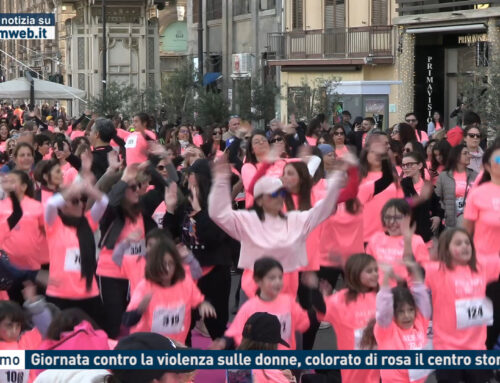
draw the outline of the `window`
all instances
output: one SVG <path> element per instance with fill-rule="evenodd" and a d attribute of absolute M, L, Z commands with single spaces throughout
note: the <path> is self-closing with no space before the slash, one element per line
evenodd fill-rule
<path fill-rule="evenodd" d="M 214 20 L 221 19 L 222 17 L 222 0 L 211 0 L 206 2 L 206 10 L 207 20 Z"/>
<path fill-rule="evenodd" d="M 303 28 L 303 0 L 293 0 L 292 13 L 292 29 L 294 30 L 298 29 L 302 30 Z"/>
<path fill-rule="evenodd" d="M 387 0 L 372 0 L 372 6 L 371 25 L 388 25 L 388 4 Z"/>
<path fill-rule="evenodd" d="M 345 28 L 345 0 L 325 0 L 325 29 L 341 28 Z"/>
<path fill-rule="evenodd" d="M 276 0 L 260 0 L 260 11 L 262 11 L 274 9 L 276 8 Z"/>
<path fill-rule="evenodd" d="M 251 12 L 250 9 L 250 0 L 235 0 L 233 3 L 233 14 L 234 16 L 248 14 Z"/>
<path fill-rule="evenodd" d="M 201 0 L 193 0 L 193 23 L 199 23 L 199 5 Z"/>

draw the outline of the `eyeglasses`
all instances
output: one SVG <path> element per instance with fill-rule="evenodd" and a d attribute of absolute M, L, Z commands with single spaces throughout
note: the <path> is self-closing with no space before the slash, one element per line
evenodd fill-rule
<path fill-rule="evenodd" d="M 479 139 L 481 138 L 481 134 L 477 134 L 469 133 L 466 135 L 470 138 L 475 138 Z"/>
<path fill-rule="evenodd" d="M 220 131 L 215 131 L 211 134 L 214 136 L 222 134 L 222 132 Z"/>
<path fill-rule="evenodd" d="M 404 216 L 402 215 L 394 215 L 396 216 L 385 215 L 384 217 L 384 221 L 389 222 L 398 222 L 403 220 Z"/>
<path fill-rule="evenodd" d="M 401 165 L 402 169 L 405 169 L 413 167 L 413 166 L 418 164 L 418 162 L 406 162 L 408 163 L 404 163 Z"/>
<path fill-rule="evenodd" d="M 333 135 L 336 136 L 343 136 L 346 134 L 342 131 L 337 131 L 339 132 L 334 132 Z"/>
<path fill-rule="evenodd" d="M 272 144 L 276 143 L 277 142 L 283 142 L 283 138 L 281 137 L 276 137 L 270 140 L 271 145 Z"/>
<path fill-rule="evenodd" d="M 138 184 L 134 184 L 128 185 L 128 187 L 132 192 L 136 192 L 138 190 L 142 187 L 142 184 L 140 183 L 136 183 Z"/>
<path fill-rule="evenodd" d="M 281 197 L 283 198 L 285 197 L 287 193 L 285 189 L 279 189 L 279 190 L 272 193 L 269 195 L 273 198 Z"/>
<path fill-rule="evenodd" d="M 408 124 L 409 123 L 417 122 L 417 120 L 415 119 L 407 119 L 405 120 Z"/>
<path fill-rule="evenodd" d="M 159 171 L 163 171 L 166 170 L 166 166 L 160 165 L 159 165 L 155 168 Z"/>
<path fill-rule="evenodd" d="M 188 134 L 189 132 L 190 131 L 186 129 L 183 129 L 179 130 L 179 134 L 180 133 Z"/>
<path fill-rule="evenodd" d="M 86 204 L 88 200 L 88 197 L 84 195 L 83 195 L 79 198 L 73 198 L 70 200 L 71 204 L 75 206 L 77 205 L 81 202 L 82 204 Z"/>

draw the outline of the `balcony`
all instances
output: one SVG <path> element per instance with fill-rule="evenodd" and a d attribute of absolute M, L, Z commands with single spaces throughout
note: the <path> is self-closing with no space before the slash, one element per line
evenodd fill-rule
<path fill-rule="evenodd" d="M 321 30 L 297 31 L 282 33 L 268 33 L 268 59 L 271 65 L 294 65 L 294 60 L 297 65 L 310 64 L 362 64 L 367 62 L 382 63 L 392 63 L 393 55 L 393 35 L 392 26 L 373 26 L 369 27 L 344 28 Z"/>
<path fill-rule="evenodd" d="M 400 16 L 416 15 L 433 13 L 462 11 L 466 10 L 483 9 L 500 5 L 500 0 L 395 0 L 398 6 L 396 10 Z"/>

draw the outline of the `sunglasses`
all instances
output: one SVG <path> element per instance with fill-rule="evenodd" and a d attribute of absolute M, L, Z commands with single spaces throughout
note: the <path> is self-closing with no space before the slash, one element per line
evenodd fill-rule
<path fill-rule="evenodd" d="M 418 162 L 407 162 L 409 163 L 405 163 L 401 165 L 401 168 L 404 169 L 413 167 L 413 166 L 418 164 Z"/>
<path fill-rule="evenodd" d="M 76 206 L 81 202 L 82 204 L 86 204 L 88 200 L 88 197 L 84 195 L 83 195 L 79 198 L 72 198 L 70 201 L 72 205 Z"/>
<path fill-rule="evenodd" d="M 338 132 L 334 132 L 333 135 L 336 136 L 344 136 L 345 134 L 344 132 L 340 131 Z"/>
<path fill-rule="evenodd" d="M 481 138 L 481 134 L 477 134 L 469 133 L 466 135 L 470 138 L 476 138 L 480 139 Z"/>
<path fill-rule="evenodd" d="M 282 197 L 282 198 L 286 197 L 287 192 L 286 191 L 285 189 L 280 189 L 270 194 L 271 197 L 273 198 Z"/>
<path fill-rule="evenodd" d="M 159 171 L 163 171 L 166 170 L 166 166 L 160 165 L 159 165 L 155 168 Z"/>
<path fill-rule="evenodd" d="M 270 140 L 271 145 L 272 144 L 278 142 L 283 142 L 283 138 L 281 137 L 276 137 Z"/>
<path fill-rule="evenodd" d="M 214 136 L 222 134 L 222 132 L 220 131 L 215 131 L 211 134 Z"/>
<path fill-rule="evenodd" d="M 136 192 L 138 190 L 142 187 L 142 184 L 140 183 L 136 183 L 138 184 L 134 184 L 128 185 L 128 187 L 132 192 Z"/>
<path fill-rule="evenodd" d="M 415 119 L 406 119 L 405 121 L 408 123 L 417 122 L 417 120 Z"/>

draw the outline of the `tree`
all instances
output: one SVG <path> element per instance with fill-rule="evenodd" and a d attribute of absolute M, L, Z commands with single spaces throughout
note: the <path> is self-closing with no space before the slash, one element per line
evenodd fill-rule
<path fill-rule="evenodd" d="M 197 115 L 196 118 L 196 124 L 203 127 L 215 123 L 222 123 L 226 121 L 229 115 L 229 105 L 228 100 L 224 97 L 222 93 L 213 92 L 202 87 L 198 92 L 198 96 L 196 104 Z"/>
<path fill-rule="evenodd" d="M 88 107 L 97 114 L 104 116 L 112 116 L 121 113 L 128 116 L 131 112 L 129 109 L 130 102 L 132 98 L 137 92 L 133 86 L 120 84 L 115 82 L 110 82 L 106 88 L 106 94 L 104 100 L 101 92 L 95 97 L 90 97 L 88 100 Z"/>

